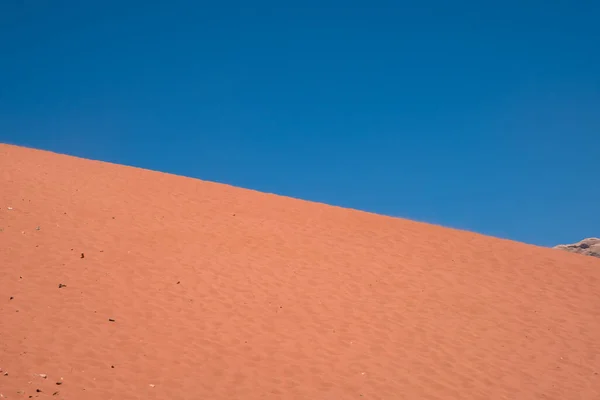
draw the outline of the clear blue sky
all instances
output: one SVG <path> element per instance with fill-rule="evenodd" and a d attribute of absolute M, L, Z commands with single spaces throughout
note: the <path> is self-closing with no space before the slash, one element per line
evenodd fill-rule
<path fill-rule="evenodd" d="M 4 1 L 0 3 L 0 141 L 190 176 L 270 192 L 461 228 L 541 245 L 571 242 L 600 233 L 600 1 L 406 1 L 272 0 L 207 2 L 189 1 Z"/>

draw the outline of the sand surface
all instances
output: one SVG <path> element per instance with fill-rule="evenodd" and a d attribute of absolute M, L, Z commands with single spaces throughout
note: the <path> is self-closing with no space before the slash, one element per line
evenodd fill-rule
<path fill-rule="evenodd" d="M 41 398 L 64 399 L 159 399 L 163 400 L 232 399 L 431 399 L 600 399 L 600 259 L 435 226 L 287 198 L 198 180 L 0 144 L 0 392 L 4 399 Z"/>

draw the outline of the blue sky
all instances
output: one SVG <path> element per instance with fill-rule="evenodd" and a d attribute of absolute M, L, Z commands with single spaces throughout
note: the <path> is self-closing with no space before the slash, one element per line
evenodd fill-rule
<path fill-rule="evenodd" d="M 414 219 L 542 245 L 552 245 L 600 235 L 600 5 L 597 1 L 406 1 L 272 0 L 207 2 L 179 1 L 7 1 L 0 3 L 0 141 L 201 178 L 269 192 Z"/>

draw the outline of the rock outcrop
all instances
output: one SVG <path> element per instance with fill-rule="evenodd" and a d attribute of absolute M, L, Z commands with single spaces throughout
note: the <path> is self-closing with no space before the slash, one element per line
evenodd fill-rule
<path fill-rule="evenodd" d="M 573 244 L 562 245 L 558 245 L 553 248 L 571 252 L 600 258 L 600 238 L 588 238 Z"/>

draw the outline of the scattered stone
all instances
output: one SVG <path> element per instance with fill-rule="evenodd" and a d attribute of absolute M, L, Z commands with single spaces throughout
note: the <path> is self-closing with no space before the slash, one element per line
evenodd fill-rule
<path fill-rule="evenodd" d="M 43 379 L 47 379 L 47 374 L 39 374 L 39 376 L 43 378 Z"/>
<path fill-rule="evenodd" d="M 61 381 L 57 382 L 56 381 L 56 385 L 62 385 L 63 382 L 59 382 Z"/>
<path fill-rule="evenodd" d="M 68 286 L 66 285 L 61 283 L 60 282 L 58 287 L 61 288 Z"/>
<path fill-rule="evenodd" d="M 115 322 L 115 319 L 109 318 L 109 322 Z"/>
<path fill-rule="evenodd" d="M 177 284 L 180 284 L 180 281 L 178 281 Z"/>
<path fill-rule="evenodd" d="M 153 384 L 148 385 L 153 388 L 156 386 Z"/>
<path fill-rule="evenodd" d="M 110 367 L 114 369 L 116 367 L 114 365 L 110 365 L 112 366 Z"/>
<path fill-rule="evenodd" d="M 53 396 L 57 396 L 59 393 L 59 391 L 57 391 L 53 393 Z"/>
<path fill-rule="evenodd" d="M 40 393 L 41 391 L 42 393 L 41 389 L 36 389 L 36 392 Z"/>
<path fill-rule="evenodd" d="M 553 247 L 554 249 L 558 249 L 570 252 L 600 258 L 600 238 L 588 238 L 573 244 L 562 245 L 558 245 Z"/>
<path fill-rule="evenodd" d="M 36 229 L 37 230 L 39 231 L 40 230 L 40 226 L 37 226 Z"/>
<path fill-rule="evenodd" d="M 7 207 L 8 210 L 13 210 L 13 208 L 11 207 Z"/>
<path fill-rule="evenodd" d="M 9 300 L 13 300 L 15 298 L 12 296 L 11 295 Z"/>
<path fill-rule="evenodd" d="M 83 259 L 85 257 L 84 254 L 85 253 L 81 253 L 80 259 L 81 257 Z"/>

